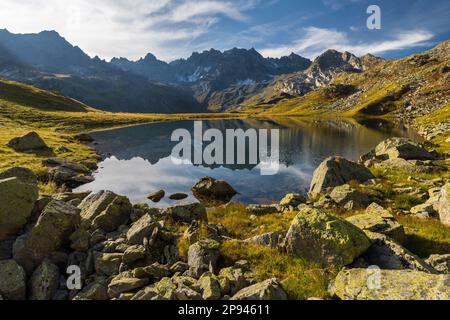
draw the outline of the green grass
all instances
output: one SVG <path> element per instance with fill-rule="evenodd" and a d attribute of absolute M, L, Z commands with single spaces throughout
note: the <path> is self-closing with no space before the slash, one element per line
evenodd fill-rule
<path fill-rule="evenodd" d="M 230 265 L 239 260 L 247 260 L 256 273 L 256 281 L 262 281 L 274 277 L 281 281 L 283 287 L 291 299 L 304 300 L 312 297 L 321 298 L 328 298 L 329 296 L 327 289 L 329 281 L 335 276 L 337 270 L 331 270 L 323 269 L 312 263 L 296 258 L 291 257 L 274 249 L 256 245 L 245 244 L 241 244 L 235 241 L 225 241 L 221 248 L 222 265 Z"/>
<path fill-rule="evenodd" d="M 398 219 L 401 224 L 405 227 L 406 239 L 404 246 L 414 253 L 423 258 L 427 258 L 432 254 L 450 254 L 450 228 L 445 226 L 438 220 L 431 219 L 425 220 L 413 217 L 403 216 L 399 216 Z"/>
<path fill-rule="evenodd" d="M 215 208 L 208 211 L 208 221 L 212 224 L 222 224 L 230 232 L 230 236 L 234 238 L 244 240 L 253 236 L 254 236 L 269 232 L 287 230 L 296 214 L 297 213 L 274 214 L 259 216 L 254 219 L 250 219 L 250 214 L 246 212 L 244 205 L 238 204 L 232 204 L 224 208 Z"/>

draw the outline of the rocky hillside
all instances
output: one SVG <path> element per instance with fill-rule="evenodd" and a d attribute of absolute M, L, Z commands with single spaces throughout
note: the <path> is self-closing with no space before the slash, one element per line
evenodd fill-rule
<path fill-rule="evenodd" d="M 306 81 L 306 86 L 313 86 L 318 85 L 318 89 L 300 96 L 284 96 L 275 90 L 276 85 L 271 86 L 273 96 L 267 96 L 273 101 L 267 101 L 264 96 L 259 99 L 251 99 L 241 105 L 251 113 L 301 115 L 330 113 L 351 116 L 379 116 L 397 118 L 403 121 L 410 122 L 419 117 L 429 115 L 440 110 L 448 109 L 449 97 L 450 41 L 442 43 L 433 49 L 423 53 L 417 54 L 398 60 L 391 60 L 385 61 L 369 56 L 356 60 L 352 56 L 347 56 L 352 63 L 342 65 L 351 72 L 330 73 L 329 78 L 318 72 L 317 82 Z M 307 71 L 301 76 L 305 77 L 315 73 Z M 321 80 L 331 83 L 325 86 L 320 85 Z M 313 66 L 308 70 L 320 68 L 317 64 Z"/>
<path fill-rule="evenodd" d="M 0 30 L 0 78 L 21 82 L 37 86 L 44 89 L 56 91 L 64 95 L 71 97 L 98 108 L 109 111 L 158 113 L 164 111 L 164 113 L 184 113 L 201 112 L 205 110 L 200 105 L 192 96 L 190 92 L 182 88 L 167 84 L 156 83 L 148 80 L 144 77 L 133 73 L 123 71 L 116 67 L 96 57 L 92 59 L 79 48 L 73 46 L 56 32 L 42 32 L 38 34 L 25 34 L 21 35 L 13 34 L 5 30 Z"/>

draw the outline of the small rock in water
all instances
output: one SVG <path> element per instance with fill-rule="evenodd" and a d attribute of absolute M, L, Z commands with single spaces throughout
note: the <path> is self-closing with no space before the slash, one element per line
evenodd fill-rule
<path fill-rule="evenodd" d="M 158 191 L 149 195 L 148 198 L 150 200 L 156 203 L 161 201 L 164 197 L 165 195 L 165 191 L 163 190 L 159 190 L 161 191 Z"/>
<path fill-rule="evenodd" d="M 179 200 L 183 200 L 189 197 L 188 196 L 188 195 L 184 193 L 174 193 L 176 194 L 172 194 L 169 198 L 170 200 L 174 200 L 178 201 Z"/>

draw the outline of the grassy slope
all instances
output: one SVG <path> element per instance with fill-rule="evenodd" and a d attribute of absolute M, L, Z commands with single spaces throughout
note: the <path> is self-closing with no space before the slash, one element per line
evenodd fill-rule
<path fill-rule="evenodd" d="M 171 115 L 157 114 L 129 114 L 121 113 L 117 114 L 96 110 L 77 101 L 45 90 L 15 82 L 5 81 L 0 80 L 0 171 L 15 166 L 21 166 L 30 168 L 40 175 L 45 173 L 40 161 L 52 155 L 47 153 L 41 154 L 31 154 L 19 153 L 5 146 L 7 142 L 15 137 L 23 135 L 31 131 L 36 131 L 54 151 L 62 144 L 72 152 L 61 154 L 55 151 L 55 156 L 62 156 L 77 161 L 92 160 L 95 155 L 94 150 L 85 145 L 78 143 L 72 136 L 77 133 L 107 128 L 160 121 L 184 119 L 188 118 L 192 119 L 208 117 L 215 118 L 237 117 L 239 115 L 221 114 L 206 115 L 202 114 Z"/>
<path fill-rule="evenodd" d="M 334 80 L 333 85 L 353 86 L 359 92 L 354 95 L 349 94 L 342 97 L 329 94 L 327 86 L 299 97 L 274 99 L 273 89 L 268 89 L 266 101 L 272 100 L 276 102 L 261 102 L 261 96 L 256 100 L 252 98 L 242 104 L 245 112 L 272 115 L 320 115 L 329 114 L 349 117 L 368 116 L 374 116 L 392 117 L 394 113 L 402 110 L 406 102 L 412 99 L 419 101 L 419 105 L 430 103 L 432 108 L 438 109 L 443 106 L 436 98 L 440 96 L 448 96 L 449 91 L 447 71 L 441 71 L 449 65 L 450 61 L 449 50 L 450 42 L 443 42 L 439 47 L 422 54 L 418 54 L 402 59 L 383 62 L 360 74 L 345 74 Z"/>

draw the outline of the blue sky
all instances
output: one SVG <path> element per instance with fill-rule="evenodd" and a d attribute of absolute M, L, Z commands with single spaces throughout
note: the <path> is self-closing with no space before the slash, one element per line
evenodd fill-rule
<path fill-rule="evenodd" d="M 121 56 L 136 60 L 150 51 L 159 58 L 168 61 L 181 57 L 187 57 L 194 51 L 201 51 L 212 48 L 223 50 L 235 47 L 249 48 L 254 47 L 264 55 L 276 57 L 294 52 L 312 59 L 327 49 L 347 50 L 359 55 L 371 53 L 388 58 L 396 58 L 432 47 L 440 41 L 449 39 L 450 0 L 386 0 L 382 1 L 350 0 L 150 0 L 73 0 L 69 2 L 57 0 L 2 0 L 0 6 L 0 26 L 16 33 L 33 33 L 45 30 L 56 30 L 69 41 L 92 56 L 97 55 L 105 59 Z M 366 27 L 367 7 L 374 3 L 381 8 L 382 20 L 382 30 L 370 30 Z"/>

